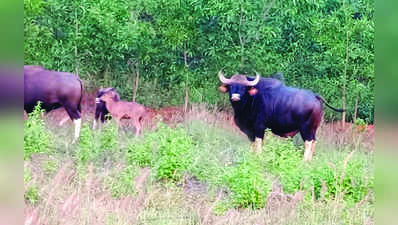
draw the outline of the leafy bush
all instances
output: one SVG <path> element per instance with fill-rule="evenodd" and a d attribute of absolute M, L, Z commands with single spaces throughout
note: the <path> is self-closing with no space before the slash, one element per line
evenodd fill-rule
<path fill-rule="evenodd" d="M 100 132 L 99 139 L 100 146 L 99 147 L 101 151 L 113 151 L 117 148 L 118 140 L 118 134 L 116 124 L 112 122 L 109 122 L 104 124 Z"/>
<path fill-rule="evenodd" d="M 193 146 L 192 138 L 186 132 L 182 127 L 171 128 L 161 123 L 159 123 L 156 131 L 146 135 L 143 139 L 131 142 L 128 144 L 127 161 L 129 165 L 149 166 L 153 167 L 157 178 L 160 179 L 164 179 L 174 181 L 178 181 L 186 170 L 191 161 L 191 155 L 189 154 Z"/>
<path fill-rule="evenodd" d="M 46 128 L 42 115 L 45 111 L 41 109 L 40 102 L 35 108 L 33 112 L 28 115 L 30 117 L 24 121 L 24 159 L 30 159 L 33 153 L 48 153 L 52 152 L 53 148 L 53 136 L 51 132 Z"/>
<path fill-rule="evenodd" d="M 103 125 L 101 130 L 98 134 L 93 131 L 88 124 L 83 124 L 81 131 L 78 151 L 76 152 L 76 156 L 79 162 L 83 164 L 90 162 L 100 162 L 104 159 L 114 156 L 113 154 L 109 154 L 110 152 L 115 153 L 119 150 L 118 143 L 118 132 L 116 131 L 116 127 L 114 123 L 110 122 Z"/>
<path fill-rule="evenodd" d="M 155 145 L 157 150 L 156 155 L 154 166 L 156 173 L 156 177 L 159 179 L 169 179 L 173 181 L 179 181 L 183 173 L 188 167 L 191 161 L 189 153 L 193 146 L 191 137 L 187 135 L 186 131 L 181 127 L 177 127 L 173 129 L 162 124 L 159 124 L 159 127 L 157 131 L 157 141 Z"/>
<path fill-rule="evenodd" d="M 265 139 L 266 141 L 263 153 L 262 154 L 265 166 L 268 172 L 274 175 L 278 176 L 282 185 L 284 191 L 289 193 L 293 193 L 299 189 L 305 175 L 308 174 L 308 170 L 306 169 L 306 165 L 303 161 L 302 151 L 294 144 L 292 139 L 285 139 L 283 140 L 275 136 L 268 130 Z"/>
<path fill-rule="evenodd" d="M 257 156 L 250 154 L 237 164 L 239 165 L 229 168 L 229 172 L 226 174 L 225 181 L 227 186 L 230 190 L 232 194 L 232 201 L 235 207 L 251 208 L 255 209 L 259 208 L 263 208 L 265 205 L 268 193 L 271 191 L 271 182 L 265 175 L 263 163 L 259 160 Z"/>
<path fill-rule="evenodd" d="M 326 198 L 333 198 L 339 195 L 343 195 L 344 199 L 358 202 L 373 189 L 373 176 L 369 170 L 370 162 L 363 160 L 362 153 L 358 153 L 350 158 L 344 159 L 341 155 L 345 156 L 340 153 L 340 157 L 330 157 L 332 153 L 318 153 L 311 164 L 303 161 L 302 150 L 298 149 L 293 143 L 291 139 L 282 139 L 274 136 L 268 132 L 266 139 L 267 143 L 264 148 L 262 159 L 264 161 L 266 170 L 277 177 L 282 185 L 284 192 L 291 193 L 302 189 L 306 190 L 308 194 L 311 194 L 313 189 L 316 199 L 322 196 Z M 321 193 L 324 185 L 326 188 L 325 193 Z M 346 165 L 343 164 L 347 160 Z"/>
<path fill-rule="evenodd" d="M 340 160 L 328 164 L 322 163 L 318 163 L 311 168 L 309 183 L 312 183 L 316 199 L 317 198 L 321 197 L 330 198 L 334 198 L 337 196 L 342 195 L 345 200 L 357 202 L 363 199 L 374 187 L 374 179 L 372 174 L 370 174 L 368 162 L 366 162 L 359 157 L 355 157 L 351 159 L 344 165 L 345 158 L 340 158 Z M 325 193 L 321 193 L 323 184 L 326 188 Z"/>
<path fill-rule="evenodd" d="M 152 166 L 153 165 L 154 149 L 154 144 L 155 144 L 153 139 L 154 135 L 153 134 L 151 135 L 147 135 L 142 139 L 138 141 L 131 141 L 128 143 L 127 150 L 127 161 L 129 165 L 134 164 L 136 164 L 142 167 L 148 166 Z"/>

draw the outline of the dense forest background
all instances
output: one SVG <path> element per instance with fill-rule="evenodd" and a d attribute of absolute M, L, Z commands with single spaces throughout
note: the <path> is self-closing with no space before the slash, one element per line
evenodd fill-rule
<path fill-rule="evenodd" d="M 200 102 L 205 102 L 223 108 L 229 107 L 226 96 L 218 93 L 217 88 L 219 84 L 217 73 L 222 67 L 227 77 L 236 73 L 251 75 L 257 70 L 264 78 L 276 72 L 283 72 L 285 83 L 293 86 L 307 88 L 319 93 L 333 105 L 348 108 L 346 120 L 351 121 L 358 117 L 372 124 L 374 116 L 374 0 L 224 0 L 100 0 L 96 1 L 82 0 L 24 0 L 24 42 L 25 64 L 41 65 L 48 69 L 78 73 L 88 90 L 104 86 L 116 87 L 124 99 L 134 100 L 145 105 L 155 107 Z M 325 118 L 329 120 L 340 119 L 341 115 L 325 109 Z"/>

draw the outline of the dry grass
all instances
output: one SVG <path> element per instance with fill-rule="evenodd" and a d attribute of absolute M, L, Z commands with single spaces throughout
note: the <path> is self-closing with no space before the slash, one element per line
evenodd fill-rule
<path fill-rule="evenodd" d="M 33 182 L 40 186 L 40 201 L 35 205 L 26 204 L 25 211 L 25 224 L 35 225 L 42 224 L 177 224 L 185 225 L 190 224 L 206 225 L 241 224 L 341 224 L 341 219 L 346 216 L 350 217 L 351 224 L 374 224 L 365 200 L 350 208 L 346 206 L 343 200 L 339 199 L 331 201 L 313 201 L 309 203 L 303 203 L 303 192 L 298 192 L 293 195 L 284 194 L 278 184 L 274 184 L 273 189 L 267 200 L 267 207 L 260 210 L 238 209 L 230 209 L 223 215 L 214 215 L 214 209 L 220 202 L 222 198 L 221 192 L 214 196 L 199 194 L 191 198 L 184 192 L 183 187 L 153 183 L 150 179 L 150 169 L 146 168 L 141 170 L 135 180 L 136 196 L 125 196 L 119 199 L 112 198 L 110 191 L 103 182 L 104 178 L 98 175 L 93 166 L 89 166 L 87 175 L 83 178 L 79 177 L 78 171 L 71 162 L 66 162 L 51 178 L 35 173 Z M 37 166 L 26 162 L 27 167 Z"/>

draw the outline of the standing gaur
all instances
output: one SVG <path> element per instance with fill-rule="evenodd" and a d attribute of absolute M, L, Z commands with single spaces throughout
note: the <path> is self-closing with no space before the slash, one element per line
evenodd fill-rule
<path fill-rule="evenodd" d="M 225 78 L 221 70 L 218 77 L 223 84 L 219 87 L 219 91 L 224 93 L 228 92 L 231 104 L 234 111 L 234 121 L 241 131 L 245 133 L 251 141 L 255 143 L 255 149 L 257 152 L 261 151 L 265 131 L 268 127 L 273 133 L 282 137 L 291 137 L 295 135 L 299 132 L 305 144 L 304 161 L 311 161 L 315 148 L 316 132 L 321 122 L 323 114 L 323 103 L 334 111 L 341 112 L 346 111 L 343 109 L 337 109 L 331 106 L 320 96 L 308 90 L 301 89 L 285 86 L 281 81 L 271 78 L 261 78 L 257 72 L 255 78 L 242 75 L 234 75 L 229 79 Z"/>
<path fill-rule="evenodd" d="M 120 97 L 115 88 L 108 87 L 110 88 L 103 88 L 98 91 L 96 97 L 95 101 L 96 105 L 95 116 L 93 124 L 93 129 L 97 128 L 96 127 L 96 124 L 99 118 L 100 118 L 101 122 L 104 123 L 106 119 L 111 118 L 105 116 L 109 114 L 109 112 L 106 107 L 106 103 L 102 100 L 100 98 L 105 94 L 109 92 L 114 92 L 114 101 L 119 101 L 120 99 Z"/>
<path fill-rule="evenodd" d="M 76 75 L 66 72 L 60 72 L 47 70 L 39 66 L 24 66 L 24 110 L 28 113 L 32 112 L 40 100 L 41 104 L 41 108 L 48 112 L 57 108 L 64 107 L 70 118 L 74 122 L 75 126 L 74 142 L 79 138 L 81 123 L 81 102 L 83 94 L 83 85 L 81 80 Z"/>

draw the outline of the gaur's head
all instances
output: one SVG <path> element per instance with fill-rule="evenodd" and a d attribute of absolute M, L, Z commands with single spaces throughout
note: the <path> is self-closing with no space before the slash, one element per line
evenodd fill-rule
<path fill-rule="evenodd" d="M 222 72 L 221 70 L 218 75 L 220 80 L 223 84 L 219 87 L 219 91 L 224 93 L 228 92 L 229 93 L 230 101 L 233 103 L 244 103 L 247 99 L 247 95 L 253 96 L 257 94 L 258 90 L 254 87 L 259 81 L 260 79 L 260 75 L 256 73 L 256 77 L 252 80 L 248 80 L 247 76 L 241 75 L 233 75 L 230 79 L 226 78 L 225 77 Z"/>
<path fill-rule="evenodd" d="M 119 95 L 114 91 L 109 91 L 107 92 L 100 97 L 99 99 L 107 103 L 107 102 L 114 101 L 116 100 L 114 99 L 119 99 Z"/>
<path fill-rule="evenodd" d="M 97 104 L 101 103 L 101 99 L 100 98 L 105 94 L 109 92 L 113 92 L 115 93 L 114 97 L 114 101 L 118 101 L 120 100 L 120 96 L 119 95 L 114 88 L 103 88 L 101 89 L 97 92 L 96 103 Z"/>

